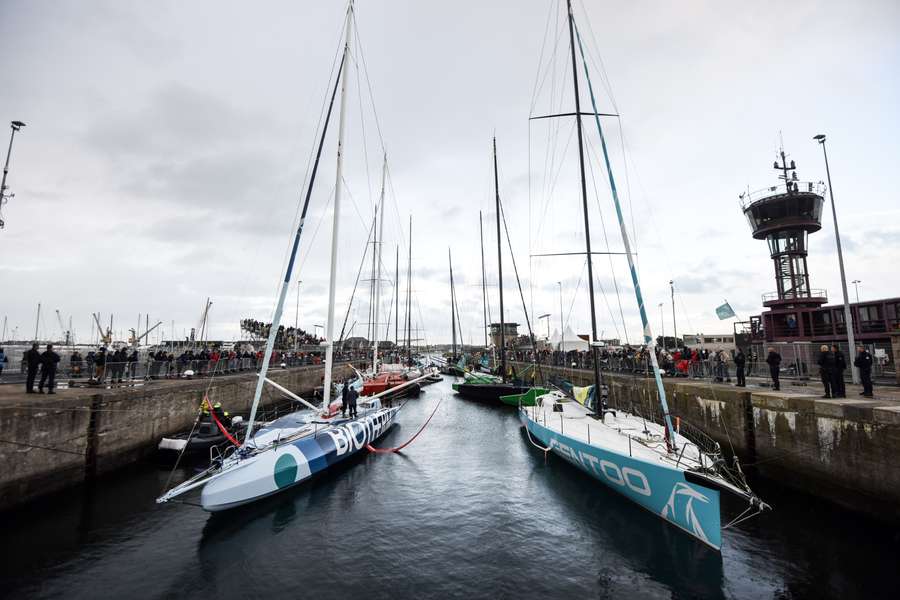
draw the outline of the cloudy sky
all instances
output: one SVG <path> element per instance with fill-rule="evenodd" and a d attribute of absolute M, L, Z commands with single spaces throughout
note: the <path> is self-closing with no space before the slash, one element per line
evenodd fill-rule
<path fill-rule="evenodd" d="M 240 317 L 270 318 L 340 40 L 345 8 L 343 2 L 156 2 L 7 0 L 0 4 L 0 118 L 28 123 L 16 138 L 8 184 L 16 195 L 3 210 L 6 228 L 0 232 L 0 317 L 7 317 L 7 337 L 31 338 L 38 301 L 43 307 L 40 337 L 58 337 L 57 308 L 85 340 L 95 311 L 124 333 L 144 313 L 180 337 L 198 324 L 206 297 L 212 298 L 211 338 L 236 339 Z M 776 183 L 771 164 L 782 139 L 803 180 L 825 180 L 821 150 L 810 137 L 826 132 L 849 279 L 859 279 L 861 299 L 897 296 L 900 214 L 895 181 L 900 142 L 900 2 L 575 2 L 601 111 L 620 114 L 604 120 L 618 184 L 639 256 L 640 276 L 654 329 L 660 329 L 659 302 L 669 302 L 668 280 L 675 280 L 678 332 L 731 331 L 712 312 L 726 297 L 743 319 L 760 311 L 760 295 L 775 288 L 765 243 L 753 240 L 738 205 L 738 193 Z M 530 258 L 530 254 L 582 251 L 584 240 L 572 119 L 530 122 L 528 116 L 572 110 L 571 72 L 561 4 L 545 0 L 427 2 L 359 0 L 348 83 L 346 186 L 341 208 L 336 325 L 340 329 L 378 195 L 382 148 L 388 153 L 389 179 L 383 253 L 386 306 L 393 291 L 395 250 L 406 256 L 407 218 L 413 218 L 414 321 L 429 341 L 450 340 L 447 250 L 452 249 L 464 337 L 479 341 L 482 317 L 478 211 L 484 212 L 492 317 L 498 317 L 496 244 L 490 150 L 492 134 L 498 137 L 501 192 L 527 303 L 535 314 L 552 313 L 551 329 L 559 327 L 559 284 L 565 318 L 580 333 L 589 329 L 583 257 Z M 300 253 L 300 324 L 307 329 L 325 322 L 336 138 L 336 127 L 328 137 Z M 636 340 L 639 326 L 623 257 L 600 257 L 595 264 L 599 331 Z M 587 123 L 591 236 L 597 250 L 622 248 L 592 122 Z M 810 281 L 837 301 L 840 285 L 830 213 L 810 240 Z M 508 252 L 504 264 L 507 318 L 524 322 Z M 367 293 L 361 293 L 349 318 L 364 335 Z M 295 283 L 284 318 L 292 325 L 295 317 Z M 671 308 L 666 304 L 666 332 L 671 334 Z M 582 78 L 583 108 L 590 106 Z"/>

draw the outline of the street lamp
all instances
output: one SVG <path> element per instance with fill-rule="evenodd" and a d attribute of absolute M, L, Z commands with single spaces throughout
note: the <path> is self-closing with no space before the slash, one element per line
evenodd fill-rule
<path fill-rule="evenodd" d="M 856 301 L 858 305 L 859 303 L 859 299 L 858 284 L 862 281 L 857 279 L 850 282 L 854 284 L 855 288 Z"/>
<path fill-rule="evenodd" d="M 842 288 L 844 304 L 844 309 L 845 325 L 848 337 L 849 351 L 852 355 L 856 348 L 855 341 L 853 322 L 849 301 L 839 230 L 833 193 L 833 189 L 830 176 L 830 171 L 825 144 L 826 138 L 825 134 L 819 134 L 813 137 L 822 147 L 824 157 L 833 217 Z M 860 380 L 858 370 L 855 366 L 851 367 L 852 381 L 855 384 L 859 384 Z"/>
<path fill-rule="evenodd" d="M 16 120 L 11 122 L 11 135 L 6 159 L 0 184 L 0 211 L 2 211 L 2 207 L 12 195 L 7 195 L 7 189 L 6 182 L 14 137 L 16 132 L 26 125 L 24 122 Z M 2 218 L 2 214 L 0 214 L 0 229 L 4 228 L 4 222 Z"/>
<path fill-rule="evenodd" d="M 663 346 L 664 352 L 667 352 L 667 346 L 665 334 L 664 329 L 664 320 L 663 311 L 664 303 L 659 303 L 661 322 L 661 332 L 663 340 Z M 676 343 L 676 349 L 677 347 L 677 341 Z"/>
<path fill-rule="evenodd" d="M 562 288 L 562 284 L 560 280 L 558 283 L 559 290 L 560 308 L 560 350 L 565 352 L 564 341 L 564 322 L 563 311 Z"/>

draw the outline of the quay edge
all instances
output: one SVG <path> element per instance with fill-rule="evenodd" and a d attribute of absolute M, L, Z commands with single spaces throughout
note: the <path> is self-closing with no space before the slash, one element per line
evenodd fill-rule
<path fill-rule="evenodd" d="M 21 444 L 0 443 L 0 511 L 7 510 L 122 468 L 153 454 L 161 437 L 190 429 L 208 385 L 209 400 L 220 403 L 232 414 L 249 412 L 256 380 L 255 372 L 207 379 L 154 381 L 140 386 L 109 389 L 77 389 L 62 391 L 54 396 L 27 395 L 21 390 L 0 389 L 0 439 Z M 272 380 L 299 394 L 310 394 L 322 381 L 324 368 L 320 365 L 269 371 Z M 335 364 L 334 377 L 338 379 L 352 375 L 350 364 Z M 281 399 L 281 394 L 264 394 L 261 404 L 266 407 Z"/>

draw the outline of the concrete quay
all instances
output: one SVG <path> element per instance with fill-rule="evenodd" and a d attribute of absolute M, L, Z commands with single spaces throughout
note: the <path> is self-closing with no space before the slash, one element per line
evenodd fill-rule
<path fill-rule="evenodd" d="M 896 525 L 900 524 L 900 387 L 876 387 L 874 399 L 860 397 L 861 387 L 847 384 L 847 399 L 824 399 L 821 384 L 795 385 L 783 379 L 781 391 L 774 391 L 762 380 L 749 380 L 746 388 L 685 378 L 667 378 L 663 380 L 671 410 L 721 444 L 727 452 L 732 446 L 746 468 L 789 487 L 826 499 L 843 507 Z M 659 414 L 658 393 L 653 377 L 615 373 L 603 373 L 610 390 L 610 406 L 625 409 L 636 407 L 644 414 Z M 592 382 L 592 371 L 542 366 L 544 379 L 554 375 L 567 378 L 578 386 Z M 524 363 L 515 363 L 518 373 L 528 366 Z"/>
<path fill-rule="evenodd" d="M 249 412 L 257 377 L 255 372 L 191 380 L 155 380 L 117 387 L 59 389 L 55 395 L 26 394 L 22 386 L 0 385 L 0 490 L 0 510 L 6 510 L 41 496 L 59 491 L 121 468 L 153 454 L 161 437 L 190 429 L 195 419 L 204 394 L 233 414 Z M 324 368 L 320 365 L 269 371 L 269 378 L 300 395 L 309 395 L 322 381 Z M 267 386 L 260 404 L 265 407 L 283 400 L 283 395 Z M 349 363 L 335 365 L 335 379 L 352 374 Z"/>

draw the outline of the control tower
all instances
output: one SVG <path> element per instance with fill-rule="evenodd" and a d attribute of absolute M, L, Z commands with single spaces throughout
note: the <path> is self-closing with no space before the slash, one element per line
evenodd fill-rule
<path fill-rule="evenodd" d="M 741 207 L 751 227 L 754 239 L 766 239 L 774 265 L 777 290 L 763 295 L 763 305 L 774 310 L 790 308 L 817 307 L 827 302 L 827 296 L 824 290 L 811 289 L 807 267 L 807 236 L 820 230 L 825 184 L 798 181 L 794 160 L 788 162 L 783 148 L 780 152 L 781 164 L 776 160 L 774 165 L 783 183 L 754 192 L 741 194 Z"/>

